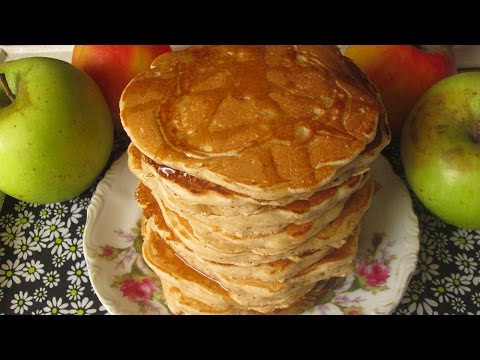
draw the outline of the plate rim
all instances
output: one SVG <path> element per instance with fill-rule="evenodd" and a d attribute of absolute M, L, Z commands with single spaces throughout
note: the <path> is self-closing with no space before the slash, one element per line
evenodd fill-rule
<path fill-rule="evenodd" d="M 115 315 L 118 312 L 113 311 L 114 303 L 109 299 L 105 298 L 99 289 L 93 276 L 102 271 L 99 265 L 94 262 L 95 255 L 97 255 L 92 243 L 87 239 L 91 239 L 91 234 L 94 228 L 95 220 L 105 204 L 104 197 L 111 188 L 118 168 L 119 170 L 128 156 L 127 151 L 124 151 L 112 164 L 98 184 L 93 194 L 88 207 L 85 226 L 83 236 L 83 249 L 87 266 L 89 279 L 96 295 L 109 314 Z"/>

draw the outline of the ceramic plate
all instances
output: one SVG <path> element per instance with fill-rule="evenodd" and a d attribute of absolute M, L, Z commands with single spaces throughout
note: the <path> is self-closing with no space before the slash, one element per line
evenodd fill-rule
<path fill-rule="evenodd" d="M 401 179 L 395 175 L 389 163 L 384 157 L 380 156 L 372 165 L 372 173 L 381 186 L 364 221 L 363 229 L 360 238 L 356 270 L 343 281 L 337 281 L 331 290 L 324 292 L 311 307 L 301 309 L 302 314 L 387 314 L 393 311 L 401 299 L 411 276 L 415 270 L 419 245 L 419 232 L 417 219 L 413 211 L 410 196 Z M 141 256 L 142 239 L 139 235 L 139 222 L 141 214 L 133 195 L 138 181 L 130 172 L 127 165 L 127 155 L 125 152 L 112 166 L 98 186 L 87 212 L 87 220 L 84 233 L 84 250 L 88 265 L 90 278 L 99 299 L 111 314 L 169 314 L 163 295 L 160 280 L 148 269 Z"/>

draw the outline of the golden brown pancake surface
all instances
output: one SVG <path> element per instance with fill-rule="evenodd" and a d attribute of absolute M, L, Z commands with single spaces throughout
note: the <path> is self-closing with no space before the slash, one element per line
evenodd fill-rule
<path fill-rule="evenodd" d="M 196 177 L 260 199 L 273 199 L 319 187 L 330 182 L 339 168 L 353 160 L 375 136 L 379 118 L 383 116 L 383 108 L 375 90 L 361 72 L 333 46 L 201 46 L 162 55 L 153 62 L 151 69 L 132 80 L 123 93 L 121 101 L 121 115 L 123 126 L 135 145 L 155 162 L 186 172 Z"/>

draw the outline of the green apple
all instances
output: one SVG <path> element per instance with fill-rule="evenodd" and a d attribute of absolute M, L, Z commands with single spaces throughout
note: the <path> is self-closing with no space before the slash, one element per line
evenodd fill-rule
<path fill-rule="evenodd" d="M 472 229 L 480 229 L 480 72 L 467 72 L 455 75 L 442 80 L 429 89 L 417 103 L 410 114 L 403 129 L 401 143 L 401 156 L 407 179 L 412 189 L 420 200 L 429 210 L 447 223 L 460 227 Z"/>
<path fill-rule="evenodd" d="M 5 74 L 5 78 L 0 87 L 0 161 L 1 167 L 0 190 L 13 197 L 27 202 L 40 203 L 49 203 L 67 200 L 83 192 L 98 176 L 106 164 L 112 149 L 113 139 L 113 123 L 106 101 L 95 82 L 85 73 L 66 62 L 55 59 L 42 57 L 31 57 L 0 64 L 0 74 Z"/>

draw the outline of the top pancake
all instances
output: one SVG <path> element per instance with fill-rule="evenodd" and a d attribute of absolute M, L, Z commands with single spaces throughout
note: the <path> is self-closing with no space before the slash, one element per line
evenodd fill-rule
<path fill-rule="evenodd" d="M 163 164 L 234 191 L 259 199 L 272 200 L 321 188 L 333 180 L 338 170 L 353 161 L 375 137 L 379 118 L 384 117 L 384 110 L 377 92 L 360 70 L 333 46 L 199 46 L 159 56 L 152 64 L 151 69 L 134 78 L 123 92 L 120 103 L 122 124 L 134 144 L 146 155 L 158 164 Z"/>

